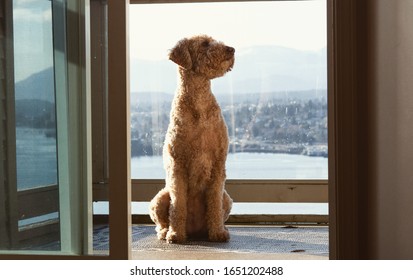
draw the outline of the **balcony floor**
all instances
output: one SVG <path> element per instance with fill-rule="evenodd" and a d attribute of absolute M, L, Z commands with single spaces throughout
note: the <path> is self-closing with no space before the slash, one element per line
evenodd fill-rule
<path fill-rule="evenodd" d="M 149 260 L 154 259 L 328 259 L 329 250 L 328 245 L 328 227 L 322 226 L 301 226 L 293 227 L 271 226 L 228 226 L 231 236 L 231 240 L 227 243 L 214 243 L 203 241 L 190 241 L 185 244 L 169 244 L 156 238 L 155 230 L 153 225 L 134 225 L 132 229 L 132 253 L 133 259 L 145 259 Z M 96 254 L 103 254 L 107 253 L 108 247 L 108 226 L 101 225 L 94 228 L 94 249 Z"/>

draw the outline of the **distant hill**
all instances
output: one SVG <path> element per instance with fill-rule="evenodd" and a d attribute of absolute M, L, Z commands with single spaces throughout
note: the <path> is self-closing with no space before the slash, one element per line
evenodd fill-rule
<path fill-rule="evenodd" d="M 20 100 L 27 99 L 25 100 L 34 99 L 48 101 L 54 103 L 55 98 L 54 93 L 54 77 L 53 68 L 48 68 L 44 70 L 36 73 L 21 81 L 16 83 L 15 88 L 16 96 L 16 100 Z"/>
<path fill-rule="evenodd" d="M 257 46 L 236 51 L 236 59 L 234 69 L 224 77 L 213 80 L 212 84 L 214 93 L 218 95 L 224 93 L 232 92 L 237 94 L 242 93 L 269 92 L 298 91 L 302 91 L 314 89 L 327 89 L 327 60 L 325 48 L 319 51 L 304 51 L 275 46 Z M 165 58 L 165 60 L 157 61 L 148 61 L 136 59 L 131 61 L 131 91 L 150 92 L 163 92 L 173 94 L 175 90 L 177 82 L 177 69 L 175 64 Z"/>
<path fill-rule="evenodd" d="M 321 100 L 327 97 L 327 91 L 324 89 L 312 90 L 294 91 L 272 92 L 267 92 L 245 93 L 237 94 L 223 93 L 215 94 L 217 101 L 222 105 L 230 105 L 244 103 L 260 104 L 271 101 L 272 103 L 283 104 L 292 100 L 302 101 L 317 100 Z M 165 108 L 169 111 L 173 98 L 173 94 L 157 92 L 131 92 L 131 106 L 141 105 L 148 106 L 145 108 L 161 108 Z"/>
<path fill-rule="evenodd" d="M 220 99 L 225 100 L 232 94 L 237 96 L 243 94 L 236 99 L 258 95 L 261 99 L 275 94 L 281 98 L 285 97 L 289 98 L 294 93 L 299 95 L 305 92 L 317 95 L 324 94 L 327 87 L 327 67 L 326 48 L 319 51 L 304 51 L 275 46 L 257 46 L 236 51 L 236 62 L 233 70 L 224 77 L 212 81 L 213 93 Z M 161 102 L 171 100 L 177 86 L 177 65 L 166 59 L 159 61 L 140 60 L 136 59 L 132 60 L 130 77 L 132 94 L 131 99 L 132 105 L 138 99 L 145 103 L 154 101 L 157 97 Z M 32 75 L 26 79 L 15 84 L 16 99 L 34 99 L 54 102 L 54 76 L 52 67 Z"/>
<path fill-rule="evenodd" d="M 236 61 L 233 71 L 226 77 L 214 81 L 214 89 L 216 93 L 225 92 L 243 93 L 268 92 L 302 91 L 314 89 L 327 89 L 327 65 L 326 50 L 324 49 L 317 52 L 309 51 L 302 51 L 288 48 L 273 46 L 257 46 L 242 50 L 236 54 Z"/>
<path fill-rule="evenodd" d="M 131 92 L 131 96 L 130 101 L 131 105 L 135 105 L 138 103 L 149 104 L 154 103 L 158 104 L 163 103 L 171 103 L 171 102 L 173 98 L 173 94 L 171 93 L 155 92 Z"/>
<path fill-rule="evenodd" d="M 49 68 L 32 75 L 25 79 L 15 84 L 15 92 L 16 99 L 15 103 L 16 121 L 16 126 L 21 127 L 50 128 L 55 128 L 55 106 L 54 83 L 54 76 L 52 68 Z"/>
<path fill-rule="evenodd" d="M 311 100 L 318 99 L 320 100 L 327 97 L 327 91 L 324 89 L 310 90 L 285 91 L 273 92 L 266 92 L 244 93 L 234 94 L 222 93 L 216 94 L 216 98 L 221 105 L 226 105 L 234 103 L 244 103 L 246 102 L 258 104 L 259 103 L 271 101 L 277 103 L 283 103 L 287 101 L 294 100 L 306 101 Z"/>

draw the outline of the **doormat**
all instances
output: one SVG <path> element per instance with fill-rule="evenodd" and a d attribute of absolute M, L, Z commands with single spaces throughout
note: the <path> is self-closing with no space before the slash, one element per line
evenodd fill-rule
<path fill-rule="evenodd" d="M 323 256 L 328 256 L 329 249 L 328 244 L 328 227 L 284 227 L 270 226 L 260 227 L 252 226 L 248 227 L 240 226 L 228 226 L 231 238 L 229 242 L 225 243 L 218 243 L 203 241 L 189 241 L 184 244 L 170 244 L 157 239 L 154 226 L 138 225 L 132 226 L 132 251 L 196 251 L 219 252 L 254 253 L 302 253 Z M 96 226 L 94 229 L 94 251 L 109 250 L 109 230 L 107 226 Z"/>

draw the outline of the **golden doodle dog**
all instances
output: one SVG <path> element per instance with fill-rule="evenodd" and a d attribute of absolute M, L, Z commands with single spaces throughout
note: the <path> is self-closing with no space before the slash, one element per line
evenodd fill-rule
<path fill-rule="evenodd" d="M 154 198 L 150 204 L 150 217 L 156 224 L 157 237 L 170 243 L 183 243 L 189 238 L 205 238 L 213 242 L 227 242 L 230 238 L 229 233 L 224 224 L 228 217 L 232 206 L 232 200 L 224 189 L 226 174 L 225 164 L 228 150 L 228 131 L 219 106 L 211 90 L 211 84 L 210 80 L 222 76 L 233 68 L 235 49 L 215 40 L 208 36 L 202 35 L 183 39 L 170 51 L 169 58 L 179 66 L 179 84 L 173 100 L 170 117 L 170 122 L 167 132 L 163 149 L 164 167 L 166 171 L 166 185 Z"/>

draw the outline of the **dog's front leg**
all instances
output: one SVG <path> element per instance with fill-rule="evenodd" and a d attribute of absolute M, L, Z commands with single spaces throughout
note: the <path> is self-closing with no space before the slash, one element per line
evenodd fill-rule
<path fill-rule="evenodd" d="M 166 236 L 166 241 L 170 243 L 182 243 L 186 241 L 186 231 L 187 209 L 187 184 L 185 179 L 175 174 L 168 179 L 170 186 L 170 194 L 171 202 L 170 200 L 169 219 L 169 228 L 168 232 Z"/>
<path fill-rule="evenodd" d="M 223 201 L 223 191 L 225 179 L 225 175 L 220 176 L 214 180 L 207 191 L 207 214 L 208 236 L 210 241 L 215 242 L 227 242 L 230 238 L 229 233 L 227 229 L 224 225 L 224 221 L 223 216 L 224 216 Z"/>

